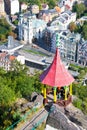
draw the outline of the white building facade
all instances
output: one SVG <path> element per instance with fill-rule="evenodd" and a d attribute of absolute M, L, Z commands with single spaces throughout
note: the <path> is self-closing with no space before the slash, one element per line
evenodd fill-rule
<path fill-rule="evenodd" d="M 87 39 L 86 41 L 82 39 L 78 46 L 78 63 L 82 65 L 87 66 Z"/>
<path fill-rule="evenodd" d="M 58 32 L 54 33 L 52 38 L 51 41 L 52 45 L 51 43 L 51 51 L 55 52 L 56 50 L 56 41 L 55 43 L 56 39 L 56 35 L 59 35 L 60 39 L 59 42 L 59 46 L 58 47 L 62 58 L 68 60 L 72 61 L 77 62 L 78 58 L 78 53 L 77 55 L 78 51 L 78 44 L 80 40 L 81 37 L 80 34 L 77 33 L 77 34 L 72 33 L 68 31 L 60 31 L 62 32 Z"/>
<path fill-rule="evenodd" d="M 19 13 L 19 1 L 17 0 L 10 0 L 10 6 L 11 10 L 10 8 L 11 12 L 10 11 L 11 15 L 14 15 L 15 13 Z"/>
<path fill-rule="evenodd" d="M 5 14 L 4 5 L 4 0 L 0 0 L 0 15 L 4 15 Z"/>
<path fill-rule="evenodd" d="M 27 43 L 32 44 L 32 40 L 35 38 L 38 38 L 36 39 L 41 38 L 42 38 L 44 30 L 45 30 L 46 26 L 46 22 L 42 21 L 44 20 L 37 19 L 35 15 L 29 15 L 31 16 L 27 15 L 27 17 L 26 17 L 22 15 L 20 15 L 19 24 L 19 39 L 24 41 L 25 45 Z"/>
<path fill-rule="evenodd" d="M 69 25 L 71 22 L 75 22 L 76 20 L 76 13 L 72 13 L 71 11 L 65 11 L 64 13 L 60 14 L 60 16 L 55 19 L 51 24 L 51 26 L 58 26 L 59 28 L 59 30 L 67 30 L 69 26 Z"/>

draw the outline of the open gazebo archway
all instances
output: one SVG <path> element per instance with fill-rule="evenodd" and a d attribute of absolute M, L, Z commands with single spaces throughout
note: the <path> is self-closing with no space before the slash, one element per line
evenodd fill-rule
<path fill-rule="evenodd" d="M 42 90 L 44 97 L 44 103 L 47 102 L 46 89 L 46 85 L 48 85 L 52 87 L 54 92 L 53 91 L 54 95 L 54 102 L 56 103 L 60 102 L 59 103 L 61 102 L 61 104 L 65 105 L 69 103 L 69 100 L 71 100 L 72 92 L 72 82 L 74 82 L 74 79 L 65 67 L 61 60 L 58 48 L 59 42 L 59 38 L 57 34 L 56 39 L 56 44 L 57 46 L 55 56 L 51 65 L 42 73 L 40 77 L 40 81 L 44 84 L 44 89 Z M 64 99 L 61 100 L 60 89 L 62 88 L 64 90 L 63 95 L 64 93 Z M 58 95 L 59 97 L 57 101 L 57 93 L 58 91 Z"/>

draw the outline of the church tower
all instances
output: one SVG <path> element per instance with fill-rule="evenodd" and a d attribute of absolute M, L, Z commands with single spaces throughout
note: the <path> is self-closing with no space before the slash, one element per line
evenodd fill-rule
<path fill-rule="evenodd" d="M 32 44 L 33 34 L 33 27 L 32 20 L 32 16 L 29 16 L 27 19 L 27 29 L 28 27 L 27 32 L 27 42 L 30 44 Z"/>
<path fill-rule="evenodd" d="M 23 18 L 23 14 L 20 14 L 19 19 L 19 32 L 18 30 L 19 34 L 19 40 L 22 40 L 23 38 L 23 30 L 22 32 L 23 28 L 22 30 Z"/>

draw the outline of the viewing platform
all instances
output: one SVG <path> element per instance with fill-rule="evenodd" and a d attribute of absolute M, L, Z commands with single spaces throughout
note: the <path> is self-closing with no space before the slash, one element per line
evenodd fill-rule
<path fill-rule="evenodd" d="M 65 107 L 72 102 L 72 96 L 69 95 L 67 99 L 68 100 L 60 99 L 57 98 L 57 101 L 54 103 L 57 104 L 62 107 Z M 47 94 L 47 102 L 48 104 L 53 103 L 54 96 L 52 95 L 54 94 Z"/>

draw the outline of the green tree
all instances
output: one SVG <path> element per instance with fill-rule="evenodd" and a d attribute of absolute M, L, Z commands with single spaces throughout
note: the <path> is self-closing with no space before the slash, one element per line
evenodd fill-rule
<path fill-rule="evenodd" d="M 73 11 L 76 12 L 77 12 L 77 17 L 79 17 L 80 18 L 82 14 L 83 14 L 86 9 L 85 5 L 82 3 L 78 4 L 75 4 L 73 7 Z"/>
<path fill-rule="evenodd" d="M 16 21 L 13 21 L 13 24 L 18 25 L 18 20 L 14 20 Z"/>
<path fill-rule="evenodd" d="M 6 39 L 5 35 L 1 34 L 0 35 L 0 40 L 3 41 Z"/>
<path fill-rule="evenodd" d="M 6 70 L 4 70 L 4 69 L 0 67 L 0 75 L 1 77 L 5 75 L 6 74 Z"/>
<path fill-rule="evenodd" d="M 39 79 L 40 75 L 40 73 L 36 71 L 34 76 L 33 77 L 34 80 L 33 85 L 35 89 L 35 91 L 40 92 L 41 92 L 41 88 L 43 87 L 43 83 L 42 85 Z"/>
<path fill-rule="evenodd" d="M 31 76 L 28 74 L 27 73 L 28 70 L 25 65 L 21 65 L 19 61 L 18 63 L 15 59 L 12 63 L 12 67 L 11 70 L 7 71 L 6 71 L 1 68 L 0 69 L 0 129 L 3 130 L 4 130 L 10 125 L 19 119 L 20 119 L 20 114 L 17 110 L 17 106 L 16 108 L 15 105 L 14 105 L 17 98 L 21 98 L 22 97 L 26 98 L 30 96 L 33 91 L 41 92 L 40 91 L 42 86 L 43 87 L 43 85 L 41 85 L 41 84 L 39 80 L 40 73 L 39 73 L 36 71 L 35 75 Z"/>
<path fill-rule="evenodd" d="M 10 88 L 6 86 L 2 86 L 4 85 L 0 83 L 0 107 L 4 106 L 8 106 L 9 104 L 9 107 L 12 103 L 13 102 L 15 101 L 16 97 L 14 91 Z"/>
<path fill-rule="evenodd" d="M 56 3 L 56 1 L 54 0 L 49 0 L 48 3 L 48 4 L 51 9 L 55 7 Z"/>
<path fill-rule="evenodd" d="M 19 73 L 23 74 L 26 74 L 27 71 L 29 71 L 27 67 L 16 60 L 14 60 L 11 62 L 11 66 L 10 71 L 11 71 L 16 75 L 21 74 Z"/>
<path fill-rule="evenodd" d="M 73 22 L 71 22 L 69 26 L 70 31 L 72 32 L 76 30 L 77 28 L 76 24 Z"/>
<path fill-rule="evenodd" d="M 73 103 L 75 107 L 76 107 L 82 110 L 82 100 L 80 99 L 76 99 Z"/>
<path fill-rule="evenodd" d="M 41 4 L 43 3 L 47 3 L 48 4 L 50 8 L 54 8 L 54 7 L 58 1 L 59 0 L 19 0 L 21 3 L 24 2 L 30 5 L 32 5 L 37 4 L 40 8 L 41 10 Z"/>
<path fill-rule="evenodd" d="M 0 19 L 0 40 L 2 41 L 6 40 L 6 39 L 10 32 L 12 32 L 12 29 L 6 21 L 6 20 L 7 19 L 4 18 Z"/>
<path fill-rule="evenodd" d="M 82 28 L 82 34 L 85 40 L 87 40 L 87 24 L 84 24 Z"/>
<path fill-rule="evenodd" d="M 83 109 L 86 111 L 82 111 L 86 114 L 87 114 L 87 99 L 86 97 L 84 101 L 83 104 L 84 102 Z"/>
<path fill-rule="evenodd" d="M 76 27 L 75 32 L 82 33 L 82 26 L 81 25 L 77 25 L 77 29 Z"/>

